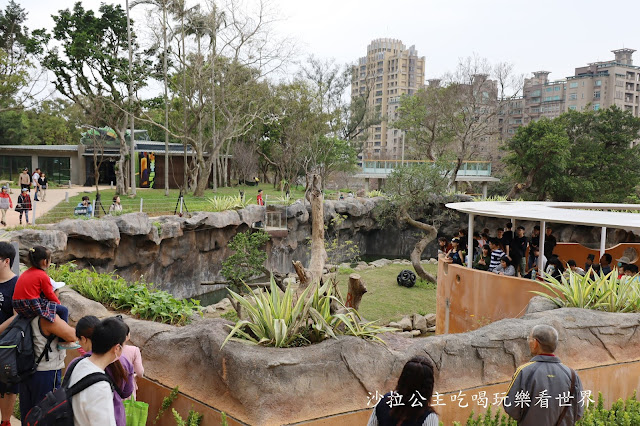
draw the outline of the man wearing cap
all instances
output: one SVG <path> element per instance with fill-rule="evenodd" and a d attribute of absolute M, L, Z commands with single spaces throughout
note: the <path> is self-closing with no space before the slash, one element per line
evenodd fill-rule
<path fill-rule="evenodd" d="M 28 168 L 25 167 L 19 177 L 19 183 L 21 187 L 21 190 L 26 188 L 28 192 L 30 189 L 31 181 L 31 177 L 30 177 L 28 172 Z"/>
<path fill-rule="evenodd" d="M 22 218 L 24 213 L 26 220 L 26 224 L 30 223 L 29 222 L 29 218 L 28 213 L 32 209 L 32 205 L 28 187 L 23 187 L 17 201 L 16 209 L 15 210 L 19 212 L 19 223 L 22 224 Z"/>

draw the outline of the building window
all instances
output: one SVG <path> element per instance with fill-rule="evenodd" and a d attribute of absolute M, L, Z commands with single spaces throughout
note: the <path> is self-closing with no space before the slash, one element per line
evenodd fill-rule
<path fill-rule="evenodd" d="M 67 184 L 71 178 L 70 167 L 70 157 L 38 157 L 38 163 L 41 170 L 45 172 L 49 180 L 61 184 Z"/>
<path fill-rule="evenodd" d="M 578 86 L 578 82 L 571 82 L 569 85 L 570 88 L 577 88 Z"/>
<path fill-rule="evenodd" d="M 601 80 L 597 80 L 594 82 L 594 86 L 601 86 L 602 82 Z"/>
<path fill-rule="evenodd" d="M 577 100 L 577 95 L 576 93 L 573 93 L 569 94 L 569 100 Z"/>
<path fill-rule="evenodd" d="M 598 91 L 594 91 L 594 94 L 593 95 L 594 99 L 600 99 L 600 93 L 602 92 Z"/>
<path fill-rule="evenodd" d="M 30 171 L 32 166 L 30 156 L 18 156 L 4 155 L 0 157 L 0 180 L 17 180 L 19 175 L 26 166 Z M 41 167 L 47 174 L 50 171 Z"/>
<path fill-rule="evenodd" d="M 575 111 L 577 107 L 574 105 L 570 105 L 569 108 L 569 110 L 574 111 Z"/>
<path fill-rule="evenodd" d="M 560 91 L 560 86 L 555 86 L 554 89 L 554 91 Z"/>
<path fill-rule="evenodd" d="M 551 87 L 547 87 L 546 90 L 546 92 L 550 92 L 554 89 Z"/>
<path fill-rule="evenodd" d="M 593 109 L 594 111 L 598 111 L 600 109 L 600 105 L 601 104 L 597 103 L 593 105 Z"/>

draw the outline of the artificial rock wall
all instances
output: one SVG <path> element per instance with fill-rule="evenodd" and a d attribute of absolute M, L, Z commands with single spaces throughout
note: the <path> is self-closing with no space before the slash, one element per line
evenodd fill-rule
<path fill-rule="evenodd" d="M 182 392 L 245 423 L 253 425 L 271 425 L 290 424 L 365 410 L 372 394 L 388 392 L 394 388 L 403 366 L 414 355 L 428 356 L 435 366 L 436 380 L 435 390 L 442 394 L 466 389 L 469 399 L 473 389 L 489 387 L 495 392 L 504 392 L 515 369 L 530 358 L 527 337 L 535 324 L 550 324 L 558 330 L 560 338 L 557 354 L 568 366 L 580 370 L 609 366 L 615 369 L 638 362 L 640 358 L 640 314 L 607 313 L 573 308 L 564 308 L 530 313 L 519 319 L 506 319 L 467 333 L 442 335 L 419 339 L 407 339 L 394 335 L 385 335 L 386 345 L 349 337 L 328 340 L 313 346 L 283 349 L 259 347 L 232 341 L 222 348 L 230 323 L 221 319 L 200 319 L 188 326 L 178 327 L 128 318 L 133 344 L 140 346 L 145 366 L 145 375 L 169 387 L 179 385 Z M 608 374 L 589 382 L 589 390 L 603 390 L 608 401 L 630 396 L 626 392 L 640 385 L 640 378 L 635 376 L 613 381 Z M 69 307 L 73 322 L 88 314 L 104 317 L 112 314 L 99 304 L 88 300 L 69 289 L 64 289 L 60 300 Z M 441 420 L 448 424 L 455 420 L 464 421 L 474 405 L 469 400 L 469 408 L 465 411 L 443 407 Z M 368 411 L 360 411 L 360 419 L 366 419 Z"/>
<path fill-rule="evenodd" d="M 52 249 L 54 262 L 75 261 L 80 268 L 93 267 L 100 271 L 114 271 L 130 281 L 142 278 L 179 297 L 191 297 L 208 292 L 210 287 L 201 283 L 223 283 L 224 279 L 220 274 L 223 260 L 230 255 L 227 244 L 236 233 L 247 231 L 255 222 L 264 221 L 264 207 L 250 205 L 241 210 L 213 213 L 200 211 L 189 218 L 174 216 L 149 217 L 142 212 L 91 220 L 69 219 L 59 223 L 11 232 L 9 237 L 20 244 L 22 260 L 26 259 L 26 249 L 38 244 Z M 353 198 L 342 201 L 325 201 L 325 218 L 329 239 L 337 235 L 340 241 L 350 240 L 357 244 L 363 255 L 376 254 L 394 257 L 407 257 L 418 238 L 416 231 L 391 225 L 382 229 L 374 209 L 381 199 Z M 281 215 L 288 231 L 274 232 L 267 248 L 268 257 L 267 266 L 271 271 L 292 272 L 291 260 L 308 262 L 310 254 L 309 245 L 311 229 L 310 206 L 299 201 L 288 207 L 273 207 Z M 436 252 L 435 241 L 424 256 L 434 256 Z M 343 217 L 339 222 L 331 221 L 338 216 Z"/>

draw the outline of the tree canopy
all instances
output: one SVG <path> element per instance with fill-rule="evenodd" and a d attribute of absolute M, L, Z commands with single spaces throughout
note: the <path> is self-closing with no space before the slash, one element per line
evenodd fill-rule
<path fill-rule="evenodd" d="M 636 118 L 629 112 L 614 106 L 603 110 L 582 112 L 570 111 L 553 120 L 543 119 L 518 129 L 514 137 L 502 147 L 507 153 L 504 159 L 512 180 L 516 183 L 509 196 L 519 195 L 540 200 L 598 202 L 622 202 L 634 193 L 634 188 L 640 184 L 640 147 L 635 145 L 640 129 L 640 118 Z"/>

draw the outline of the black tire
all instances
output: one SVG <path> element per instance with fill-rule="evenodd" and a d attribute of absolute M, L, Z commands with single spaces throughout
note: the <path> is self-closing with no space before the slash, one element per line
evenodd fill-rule
<path fill-rule="evenodd" d="M 416 276 L 414 272 L 410 270 L 403 270 L 398 274 L 397 279 L 397 281 L 398 285 L 410 288 L 414 286 L 416 281 Z"/>

